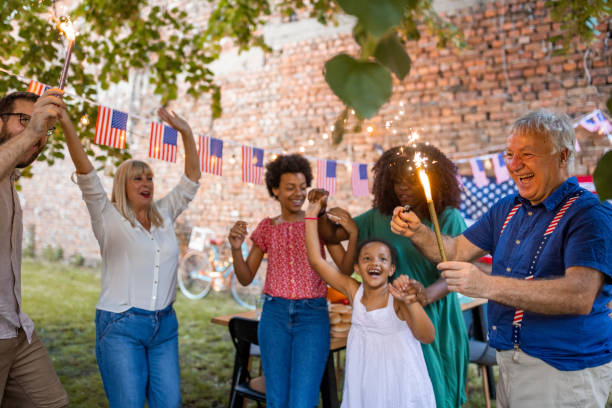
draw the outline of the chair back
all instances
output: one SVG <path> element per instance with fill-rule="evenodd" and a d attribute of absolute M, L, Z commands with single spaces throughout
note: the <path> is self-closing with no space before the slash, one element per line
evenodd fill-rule
<path fill-rule="evenodd" d="M 232 317 L 229 322 L 229 327 L 230 335 L 236 351 L 235 362 L 233 377 L 233 384 L 241 383 L 245 381 L 249 381 L 250 377 L 248 367 L 249 358 L 252 344 L 258 345 L 258 321 L 239 317 Z"/>

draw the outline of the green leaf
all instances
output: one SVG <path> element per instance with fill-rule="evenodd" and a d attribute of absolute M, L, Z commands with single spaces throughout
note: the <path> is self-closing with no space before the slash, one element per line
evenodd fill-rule
<path fill-rule="evenodd" d="M 599 196 L 601 201 L 612 199 L 612 151 L 609 151 L 601 157 L 597 165 L 593 175 L 593 180 L 597 193 Z"/>
<path fill-rule="evenodd" d="M 362 117 L 369 118 L 375 115 L 383 104 L 389 99 L 392 93 L 392 82 L 390 72 L 377 62 L 368 62 L 358 61 L 347 54 L 340 54 L 327 61 L 325 65 L 325 78 L 331 89 L 346 105 L 352 107 Z"/>
<path fill-rule="evenodd" d="M 377 61 L 379 62 L 390 70 L 401 80 L 409 73 L 411 66 L 411 60 L 409 56 L 406 52 L 403 44 L 397 36 L 395 32 L 393 32 L 386 36 L 379 42 L 374 55 Z"/>
<path fill-rule="evenodd" d="M 363 25 L 365 29 L 373 35 L 380 37 L 391 28 L 399 24 L 403 17 L 404 1 L 400 0 L 337 0 L 338 3 L 346 13 L 356 16 Z"/>

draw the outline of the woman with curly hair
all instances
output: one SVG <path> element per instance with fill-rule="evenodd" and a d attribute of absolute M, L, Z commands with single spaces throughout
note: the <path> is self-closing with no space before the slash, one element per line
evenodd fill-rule
<path fill-rule="evenodd" d="M 251 284 L 264 255 L 268 253 L 268 265 L 263 292 L 265 299 L 258 332 L 262 363 L 266 386 L 266 401 L 268 407 L 312 408 L 318 405 L 318 392 L 329 352 L 330 330 L 326 299 L 327 285 L 310 265 L 306 254 L 305 235 L 305 213 L 302 208 L 306 198 L 306 189 L 311 185 L 312 173 L 308 160 L 299 155 L 280 156 L 266 165 L 266 184 L 270 195 L 280 203 L 280 215 L 264 218 L 251 235 L 253 245 L 245 262 L 240 248 L 247 235 L 246 221 L 239 221 L 231 228 L 228 239 L 231 245 L 234 268 L 237 277 L 242 285 Z M 357 227 L 346 213 L 339 221 L 351 235 L 349 247 L 343 260 L 352 266 L 357 238 Z M 328 249 L 335 262 L 340 266 L 344 253 L 341 245 L 327 245 Z"/>
<path fill-rule="evenodd" d="M 456 166 L 434 146 L 423 144 L 412 146 L 398 146 L 384 152 L 373 167 L 374 178 L 373 189 L 373 208 L 353 219 L 358 226 L 360 242 L 372 238 L 381 238 L 393 243 L 399 255 L 395 276 L 406 275 L 424 285 L 417 285 L 414 289 L 435 327 L 436 337 L 432 344 L 421 344 L 436 398 L 436 407 L 459 407 L 466 401 L 465 386 L 469 354 L 467 334 L 461 310 L 455 293 L 450 293 L 435 264 L 428 261 L 413 245 L 409 239 L 393 233 L 389 227 L 394 207 L 408 205 L 428 227 L 432 227 L 425 196 L 413 162 L 416 152 L 427 158 L 427 170 L 441 231 L 446 235 L 457 236 L 467 227 L 458 209 L 460 204 L 460 189 Z M 320 226 L 325 242 L 335 242 L 346 239 L 348 234 L 341 228 L 336 228 L 332 223 L 323 221 Z M 335 216 L 337 209 L 330 209 L 329 213 Z"/>

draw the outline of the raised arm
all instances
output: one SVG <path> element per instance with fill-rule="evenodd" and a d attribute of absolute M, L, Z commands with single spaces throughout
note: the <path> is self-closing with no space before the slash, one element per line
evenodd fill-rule
<path fill-rule="evenodd" d="M 339 262 L 333 259 L 340 269 L 340 271 L 344 274 L 348 276 L 352 275 L 356 258 L 356 254 L 358 239 L 358 229 L 357 225 L 350 215 L 346 210 L 339 208 L 334 208 L 328 212 L 327 217 L 329 220 L 342 227 L 341 229 L 345 231 L 348 235 L 348 245 L 345 252 L 344 250 L 341 260 Z"/>
<path fill-rule="evenodd" d="M 403 207 L 396 207 L 394 210 L 391 224 L 391 230 L 395 233 L 410 238 L 412 242 L 421 252 L 426 258 L 433 262 L 437 263 L 441 262 L 441 259 L 436 238 L 434 231 L 423 224 L 415 213 L 411 211 L 407 213 L 403 212 Z M 473 244 L 462 235 L 456 237 L 442 236 L 443 243 L 446 255 L 448 260 L 469 262 L 486 254 L 486 252 Z"/>
<path fill-rule="evenodd" d="M 198 154 L 194 137 L 191 128 L 187 122 L 173 111 L 169 111 L 164 108 L 160 108 L 158 111 L 160 118 L 165 121 L 180 132 L 185 150 L 185 175 L 191 180 L 195 182 L 199 181 L 201 174 Z"/>
<path fill-rule="evenodd" d="M 48 130 L 55 124 L 60 117 L 62 111 L 65 112 L 66 106 L 61 97 L 64 94 L 62 90 L 53 88 L 45 92 L 37 101 L 34 105 L 30 121 L 26 128 L 21 133 L 5 141 L 0 139 L 0 179 L 7 177 L 16 167 L 28 150 L 38 143 L 45 144 Z"/>
<path fill-rule="evenodd" d="M 77 134 L 72 122 L 69 117 L 66 111 L 63 111 L 60 117 L 60 123 L 62 127 L 70 156 L 75 166 L 76 172 L 79 174 L 89 174 L 94 168 L 85 151 Z"/>
<path fill-rule="evenodd" d="M 313 268 L 322 278 L 327 283 L 335 289 L 339 291 L 352 301 L 353 295 L 357 289 L 358 285 L 355 280 L 343 274 L 331 264 L 325 261 L 321 254 L 317 223 L 317 216 L 321 208 L 321 199 L 314 202 L 310 201 L 306 213 L 305 219 L 307 256 L 310 264 Z"/>
<path fill-rule="evenodd" d="M 231 251 L 233 262 L 234 271 L 239 282 L 244 286 L 249 285 L 253 280 L 264 256 L 264 252 L 261 248 L 254 244 L 245 260 L 242 253 L 242 245 L 248 233 L 247 230 L 247 223 L 243 221 L 237 221 L 231 229 L 228 237 L 231 247 Z"/>

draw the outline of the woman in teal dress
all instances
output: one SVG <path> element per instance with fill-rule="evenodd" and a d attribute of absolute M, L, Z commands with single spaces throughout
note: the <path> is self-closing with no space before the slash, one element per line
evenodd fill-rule
<path fill-rule="evenodd" d="M 460 186 L 456 166 L 436 148 L 430 145 L 420 144 L 415 146 L 402 146 L 388 149 L 374 165 L 373 208 L 355 218 L 359 231 L 359 241 L 374 238 L 382 238 L 392 243 L 399 253 L 398 265 L 395 276 L 405 274 L 421 283 L 426 290 L 415 289 L 419 292 L 419 298 L 436 329 L 436 338 L 432 344 L 423 344 L 422 348 L 435 395 L 437 407 L 453 408 L 459 407 L 466 401 L 465 388 L 469 355 L 467 334 L 463 317 L 456 294 L 450 292 L 435 265 L 424 258 L 408 238 L 394 234 L 390 228 L 393 208 L 407 205 L 431 228 L 430 217 L 424 193 L 415 170 L 413 161 L 416 151 L 428 159 L 427 172 L 431 185 L 433 198 L 442 234 L 454 236 L 462 234 L 466 226 L 458 209 L 460 204 Z M 319 230 L 326 240 L 337 241 L 348 237 L 344 230 L 322 220 Z M 345 210 L 331 209 L 328 214 L 337 215 Z"/>

